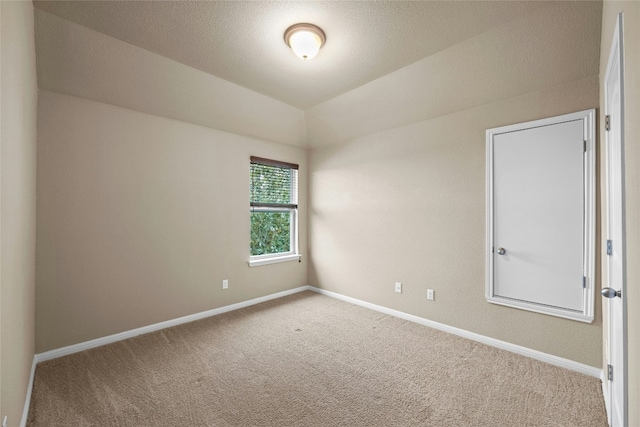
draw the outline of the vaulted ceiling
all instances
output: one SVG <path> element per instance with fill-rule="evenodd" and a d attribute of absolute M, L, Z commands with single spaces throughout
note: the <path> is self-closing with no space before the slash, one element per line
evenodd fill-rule
<path fill-rule="evenodd" d="M 306 147 L 337 143 L 380 131 L 584 79 L 595 79 L 599 72 L 602 1 L 484 1 L 480 0 L 438 1 L 35 1 L 36 45 L 39 88 L 248 136 Z M 328 40 L 318 55 L 308 62 L 298 59 L 283 41 L 283 32 L 292 24 L 308 21 L 323 28 Z"/>

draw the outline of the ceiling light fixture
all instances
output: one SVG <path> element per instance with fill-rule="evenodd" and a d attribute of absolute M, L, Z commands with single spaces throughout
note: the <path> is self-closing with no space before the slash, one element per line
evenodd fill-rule
<path fill-rule="evenodd" d="M 303 60 L 307 60 L 316 56 L 320 49 L 324 44 L 326 40 L 326 36 L 322 29 L 315 25 L 307 23 L 301 23 L 290 26 L 284 33 L 284 39 L 287 45 L 290 46 L 294 53 Z"/>

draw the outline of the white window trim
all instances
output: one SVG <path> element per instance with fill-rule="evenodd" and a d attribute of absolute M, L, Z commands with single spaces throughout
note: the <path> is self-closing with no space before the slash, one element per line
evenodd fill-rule
<path fill-rule="evenodd" d="M 285 262 L 292 261 L 298 261 L 302 258 L 300 254 L 293 254 L 288 253 L 284 254 L 272 254 L 256 256 L 251 257 L 248 263 L 250 267 L 256 267 L 265 265 Z"/>

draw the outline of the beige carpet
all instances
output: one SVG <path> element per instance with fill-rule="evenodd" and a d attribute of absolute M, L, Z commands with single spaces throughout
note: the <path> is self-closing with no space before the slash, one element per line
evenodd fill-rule
<path fill-rule="evenodd" d="M 607 426 L 600 381 L 599 380 L 314 293 L 306 292 L 43 363 L 37 367 L 28 422 L 29 426 L 408 426 Z"/>

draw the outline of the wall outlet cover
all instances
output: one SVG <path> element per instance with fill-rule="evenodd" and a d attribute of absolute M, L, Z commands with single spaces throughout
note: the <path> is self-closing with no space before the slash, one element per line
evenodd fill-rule
<path fill-rule="evenodd" d="M 434 290 L 430 289 L 428 289 L 427 292 L 427 299 L 430 300 L 434 300 Z"/>
<path fill-rule="evenodd" d="M 224 279 L 222 282 L 222 289 L 228 289 L 229 283 L 228 279 Z"/>
<path fill-rule="evenodd" d="M 402 284 L 399 282 L 395 282 L 395 292 L 398 293 L 402 293 Z"/>

